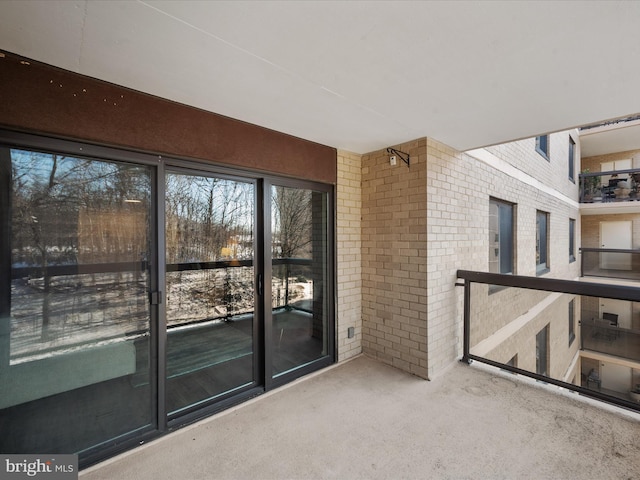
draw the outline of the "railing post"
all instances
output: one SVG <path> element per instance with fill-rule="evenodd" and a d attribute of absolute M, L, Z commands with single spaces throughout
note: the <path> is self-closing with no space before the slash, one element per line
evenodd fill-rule
<path fill-rule="evenodd" d="M 471 361 L 469 357 L 470 349 L 470 311 L 471 289 L 471 281 L 465 278 L 464 285 L 464 294 L 463 317 L 463 356 L 461 361 L 470 365 Z"/>

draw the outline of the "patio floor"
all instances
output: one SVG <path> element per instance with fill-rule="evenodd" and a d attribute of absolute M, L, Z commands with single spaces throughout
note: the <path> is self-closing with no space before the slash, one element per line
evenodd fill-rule
<path fill-rule="evenodd" d="M 457 363 L 431 382 L 404 373 L 361 355 L 353 360 L 325 370 L 80 472 L 82 480 L 209 479 L 302 479 L 327 478 L 350 479 L 380 478 L 479 479 L 637 479 L 640 471 L 640 414 L 597 403 L 572 393 L 475 364 L 470 367 Z"/>

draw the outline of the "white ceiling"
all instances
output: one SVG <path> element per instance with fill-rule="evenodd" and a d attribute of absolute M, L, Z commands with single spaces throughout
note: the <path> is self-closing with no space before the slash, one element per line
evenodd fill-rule
<path fill-rule="evenodd" d="M 623 122 L 580 131 L 580 144 L 582 157 L 588 157 L 606 154 L 616 152 L 623 152 L 640 149 L 640 120 Z"/>
<path fill-rule="evenodd" d="M 640 78 L 640 1 L 475 2 L 295 1 L 276 2 L 212 1 L 0 1 L 0 49 L 107 81 L 360 154 L 427 135 L 462 151 L 640 112 L 640 95 L 636 89 Z"/>

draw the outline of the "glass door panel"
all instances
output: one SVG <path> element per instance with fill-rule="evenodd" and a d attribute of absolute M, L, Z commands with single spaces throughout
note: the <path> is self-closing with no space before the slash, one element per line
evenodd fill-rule
<path fill-rule="evenodd" d="M 271 236 L 272 276 L 271 283 L 272 305 L 272 373 L 275 377 L 308 364 L 328 354 L 328 286 L 327 282 L 328 252 L 328 193 L 313 190 L 273 185 L 271 189 Z"/>
<path fill-rule="evenodd" d="M 150 283 L 149 263 L 151 230 L 152 169 L 148 167 L 23 150 L 0 148 L 0 252 L 2 265 L 10 265 L 10 275 L 0 281 L 0 453 L 79 453 L 155 427 L 154 379 L 151 375 L 150 332 L 151 311 L 148 299 Z"/>
<path fill-rule="evenodd" d="M 169 414 L 176 414 L 207 401 L 253 383 L 255 378 L 254 369 L 254 249 L 255 185 L 247 182 L 176 172 L 166 174 L 165 228 L 166 232 L 167 352 L 166 366 L 167 410 Z"/>

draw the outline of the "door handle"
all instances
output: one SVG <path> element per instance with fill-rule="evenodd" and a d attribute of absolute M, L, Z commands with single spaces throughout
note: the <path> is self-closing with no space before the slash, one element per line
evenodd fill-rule
<path fill-rule="evenodd" d="M 262 296 L 264 288 L 263 287 L 263 276 L 262 274 L 258 274 L 257 281 L 257 285 L 258 295 Z"/>

